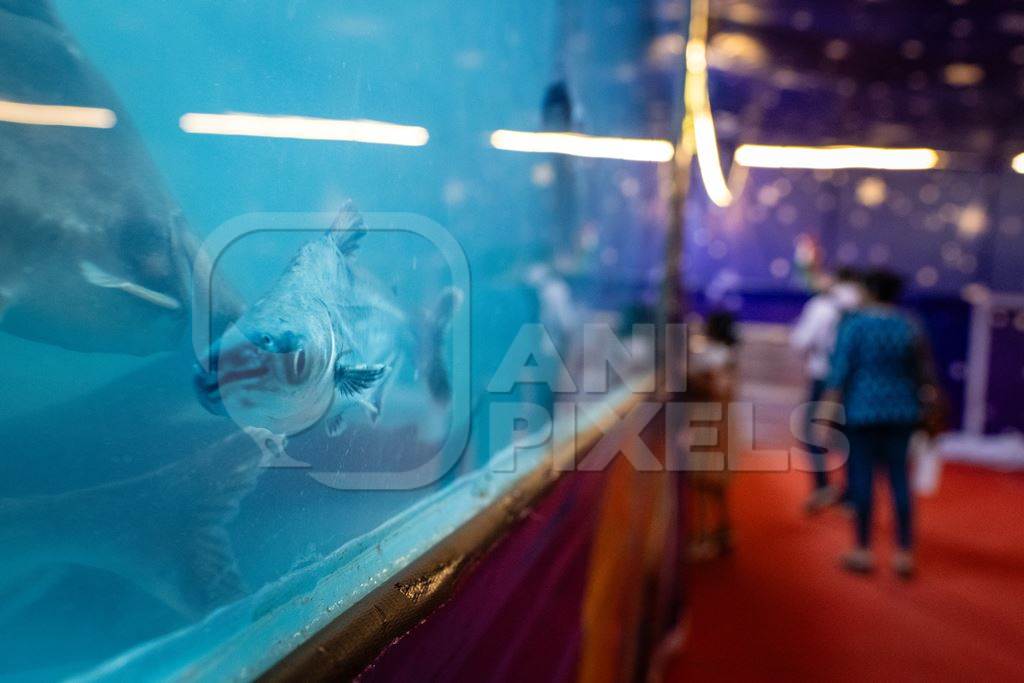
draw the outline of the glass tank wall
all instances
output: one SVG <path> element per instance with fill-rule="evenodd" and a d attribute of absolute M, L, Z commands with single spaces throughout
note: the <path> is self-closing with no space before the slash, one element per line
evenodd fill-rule
<path fill-rule="evenodd" d="M 671 140 L 682 55 L 678 3 L 556 0 L 523 3 L 294 0 L 93 2 L 0 0 L 0 389 L 0 677 L 29 681 L 63 677 L 254 676 L 472 511 L 458 488 L 510 442 L 488 430 L 488 405 L 509 398 L 544 404 L 552 399 L 528 384 L 497 396 L 487 387 L 523 324 L 541 324 L 566 367 L 578 367 L 581 324 L 595 320 L 619 329 L 650 316 L 661 283 L 667 176 L 664 164 L 499 150 L 494 131 L 578 132 L 599 136 Z M 418 542 L 393 555 L 366 550 L 403 533 Z"/>

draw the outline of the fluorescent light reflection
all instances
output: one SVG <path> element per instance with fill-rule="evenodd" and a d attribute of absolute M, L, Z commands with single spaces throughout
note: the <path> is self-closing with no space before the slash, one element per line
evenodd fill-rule
<path fill-rule="evenodd" d="M 708 87 L 708 72 L 707 39 L 709 20 L 708 0 L 694 0 L 691 4 L 691 15 L 689 29 L 689 40 L 686 50 L 686 77 L 684 87 L 684 101 L 687 113 L 687 120 L 692 126 L 693 138 L 689 138 L 685 130 L 682 139 L 688 143 L 692 141 L 692 148 L 696 153 L 701 178 L 708 196 L 716 206 L 725 207 L 732 203 L 733 197 L 725 179 L 719 152 Z"/>
<path fill-rule="evenodd" d="M 494 148 L 506 151 L 561 154 L 579 157 L 612 159 L 649 162 L 668 162 L 674 157 L 674 149 L 673 144 L 665 140 L 600 137 L 574 133 L 528 132 L 505 130 L 497 130 L 491 134 L 490 142 Z"/>
<path fill-rule="evenodd" d="M 706 192 L 713 203 L 720 207 L 727 207 L 733 202 L 733 197 L 723 173 L 712 114 L 710 108 L 696 111 L 694 115 L 694 135 L 698 162 Z"/>
<path fill-rule="evenodd" d="M 0 100 L 0 121 L 20 124 L 35 125 L 79 127 L 107 129 L 113 128 L 117 121 L 116 114 L 111 110 L 102 108 L 56 105 L 47 105 Z"/>
<path fill-rule="evenodd" d="M 781 169 L 785 168 L 796 169 L 832 170 L 841 169 L 914 170 L 924 170 L 936 168 L 940 161 L 940 154 L 936 150 L 924 148 L 901 149 L 841 146 L 829 147 L 811 147 L 756 145 L 741 145 L 735 152 L 735 162 L 748 167 Z"/>
<path fill-rule="evenodd" d="M 187 133 L 314 140 L 341 141 L 418 147 L 426 145 L 429 139 L 429 133 L 426 128 L 368 120 L 343 120 L 293 116 L 279 116 L 237 113 L 220 114 L 188 113 L 180 117 L 180 128 Z"/>
<path fill-rule="evenodd" d="M 1020 153 L 1011 161 L 1011 166 L 1014 171 L 1020 174 L 1024 174 L 1024 153 Z"/>

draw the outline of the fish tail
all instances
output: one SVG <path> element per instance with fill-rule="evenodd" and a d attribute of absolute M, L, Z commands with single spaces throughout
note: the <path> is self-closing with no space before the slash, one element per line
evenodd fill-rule
<path fill-rule="evenodd" d="M 425 326 L 428 332 L 426 336 L 427 346 L 425 358 L 425 373 L 431 396 L 440 403 L 448 403 L 451 398 L 451 390 L 450 371 L 446 366 L 444 354 L 445 346 L 445 338 L 454 316 L 463 304 L 464 293 L 456 287 L 447 287 L 439 295 L 427 314 Z"/>

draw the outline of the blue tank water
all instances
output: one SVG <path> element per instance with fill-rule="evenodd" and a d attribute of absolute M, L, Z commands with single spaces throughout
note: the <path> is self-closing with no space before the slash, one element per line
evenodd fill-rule
<path fill-rule="evenodd" d="M 664 169 L 657 164 L 510 152 L 489 143 L 493 131 L 581 131 L 594 135 L 671 139 L 678 52 L 651 52 L 660 34 L 679 30 L 673 2 L 565 1 L 517 3 L 294 0 L 236 3 L 1 0 L 0 10 L 0 223 L 0 582 L 0 679 L 41 680 L 75 676 L 132 679 L 178 675 L 221 643 L 237 643 L 219 673 L 249 679 L 267 666 L 313 623 L 297 598 L 314 593 L 331 609 L 357 597 L 488 498 L 465 483 L 508 443 L 487 438 L 488 403 L 487 385 L 523 324 L 543 323 L 566 364 L 576 363 L 582 321 L 627 325 L 657 300 L 666 216 Z M 412 541 L 393 556 L 361 554 L 386 535 Z M 551 401 L 540 389 L 521 385 L 510 398 Z M 454 458 L 437 456 L 451 434 L 464 435 Z"/>

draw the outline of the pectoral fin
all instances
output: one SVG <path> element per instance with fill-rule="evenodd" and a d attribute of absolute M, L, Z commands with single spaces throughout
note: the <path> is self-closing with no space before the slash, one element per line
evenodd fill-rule
<path fill-rule="evenodd" d="M 376 424 L 380 416 L 384 396 L 400 371 L 402 360 L 398 357 L 393 355 L 387 359 L 385 366 L 387 369 L 386 376 L 379 381 L 365 394 L 355 397 L 356 402 L 363 407 L 372 423 Z"/>
<path fill-rule="evenodd" d="M 287 452 L 287 436 L 283 434 L 276 434 L 264 428 L 248 426 L 242 429 L 251 437 L 260 449 L 262 456 L 260 467 L 264 469 L 281 468 L 305 468 L 310 467 L 309 463 L 302 462 L 290 456 Z"/>
<path fill-rule="evenodd" d="M 335 368 L 335 384 L 340 395 L 344 397 L 351 397 L 365 391 L 381 381 L 387 371 L 387 366 L 383 364 L 362 364 L 358 365 L 340 365 Z"/>
<path fill-rule="evenodd" d="M 348 429 L 348 424 L 345 420 L 343 414 L 340 413 L 328 419 L 324 424 L 326 435 L 330 438 L 336 438 L 342 435 Z"/>
<path fill-rule="evenodd" d="M 79 265 L 82 276 L 88 283 L 102 288 L 117 289 L 159 307 L 172 310 L 181 309 L 181 304 L 177 299 L 108 273 L 95 264 L 89 261 L 81 261 Z"/>
<path fill-rule="evenodd" d="M 379 401 L 379 393 L 375 391 L 373 396 L 369 398 L 357 397 L 355 400 L 365 411 L 370 420 L 375 423 L 379 417 L 380 412 Z M 382 387 L 382 384 L 377 385 Z"/>

